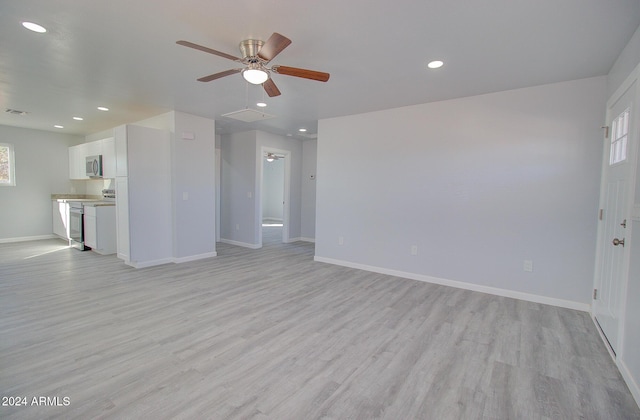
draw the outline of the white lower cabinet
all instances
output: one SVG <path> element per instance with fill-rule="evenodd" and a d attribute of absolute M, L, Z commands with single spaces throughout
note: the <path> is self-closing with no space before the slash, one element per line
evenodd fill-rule
<path fill-rule="evenodd" d="M 104 255 L 116 253 L 116 207 L 112 206 L 96 205 L 98 206 L 84 205 L 84 240 L 85 246 L 89 247 L 96 252 Z"/>
<path fill-rule="evenodd" d="M 68 222 L 69 218 L 69 207 L 68 203 L 56 200 L 52 200 L 53 229 L 53 233 L 58 236 L 64 239 L 68 240 L 69 238 Z"/>

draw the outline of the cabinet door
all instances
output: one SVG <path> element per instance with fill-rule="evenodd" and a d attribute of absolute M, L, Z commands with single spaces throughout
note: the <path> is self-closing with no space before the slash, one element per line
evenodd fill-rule
<path fill-rule="evenodd" d="M 129 226 L 129 207 L 128 184 L 128 177 L 117 177 L 115 185 L 116 187 L 116 223 L 117 257 L 126 261 L 130 261 L 130 249 Z"/>
<path fill-rule="evenodd" d="M 93 142 L 84 143 L 85 149 L 85 157 L 90 156 L 101 155 L 102 153 L 102 142 L 100 141 L 91 141 Z"/>
<path fill-rule="evenodd" d="M 93 249 L 97 249 L 97 228 L 96 217 L 85 214 L 84 217 L 84 241 L 85 245 Z"/>
<path fill-rule="evenodd" d="M 90 179 L 86 175 L 86 169 L 85 165 L 87 153 L 87 144 L 82 144 L 78 145 L 69 147 L 69 175 L 70 179 Z"/>
<path fill-rule="evenodd" d="M 52 201 L 53 233 L 61 238 L 68 239 L 67 225 L 68 221 L 68 204 L 66 203 L 60 202 L 56 201 Z"/>
<path fill-rule="evenodd" d="M 102 144 L 102 153 L 103 175 L 104 178 L 116 178 L 116 161 L 115 142 L 115 138 L 109 138 L 101 140 Z"/>
<path fill-rule="evenodd" d="M 116 171 L 116 177 L 123 177 L 128 176 L 128 162 L 127 139 L 127 125 L 123 126 L 120 126 L 114 129 L 115 149 Z"/>

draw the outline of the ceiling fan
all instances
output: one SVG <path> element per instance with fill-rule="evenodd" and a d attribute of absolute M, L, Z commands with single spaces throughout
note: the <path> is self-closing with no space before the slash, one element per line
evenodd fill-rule
<path fill-rule="evenodd" d="M 179 40 L 176 44 L 192 48 L 241 63 L 246 67 L 228 70 L 199 78 L 198 81 L 207 82 L 240 72 L 247 82 L 254 84 L 261 84 L 268 95 L 272 97 L 280 95 L 281 93 L 271 78 L 269 73 L 275 73 L 324 82 L 328 81 L 330 74 L 322 72 L 286 66 L 276 65 L 268 67 L 270 61 L 291 44 L 291 40 L 280 34 L 274 32 L 266 42 L 259 40 L 250 39 L 242 41 L 239 46 L 243 58 L 241 58 L 187 41 Z"/>
<path fill-rule="evenodd" d="M 268 162 L 272 162 L 275 160 L 283 159 L 286 156 L 280 156 L 274 153 L 270 152 L 269 152 L 265 154 L 265 157 Z"/>

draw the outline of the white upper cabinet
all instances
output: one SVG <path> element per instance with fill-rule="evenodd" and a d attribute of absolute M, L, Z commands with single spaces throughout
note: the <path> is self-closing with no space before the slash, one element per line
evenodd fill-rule
<path fill-rule="evenodd" d="M 116 175 L 117 176 L 128 176 L 127 148 L 127 127 L 128 126 L 125 125 L 114 128 L 115 146 Z"/>
<path fill-rule="evenodd" d="M 76 180 L 85 180 L 90 179 L 86 174 L 86 157 L 98 155 L 102 155 L 103 174 L 103 178 L 115 178 L 116 174 L 116 162 L 115 141 L 114 137 L 105 139 L 81 144 L 69 147 L 69 178 Z"/>
<path fill-rule="evenodd" d="M 115 138 L 108 138 L 100 141 L 101 142 L 103 173 L 103 178 L 116 178 L 116 163 Z"/>
<path fill-rule="evenodd" d="M 78 145 L 69 147 L 69 178 L 76 180 L 85 180 L 90 178 L 86 176 L 86 157 L 89 156 L 88 151 L 88 143 L 84 143 Z"/>

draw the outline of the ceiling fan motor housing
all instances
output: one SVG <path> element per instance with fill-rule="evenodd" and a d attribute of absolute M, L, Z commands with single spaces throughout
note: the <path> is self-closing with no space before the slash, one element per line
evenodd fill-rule
<path fill-rule="evenodd" d="M 242 54 L 243 59 L 247 60 L 248 62 L 252 62 L 256 63 L 260 61 L 258 54 L 260 50 L 264 44 L 264 42 L 260 40 L 249 39 L 241 42 L 239 46 Z"/>

